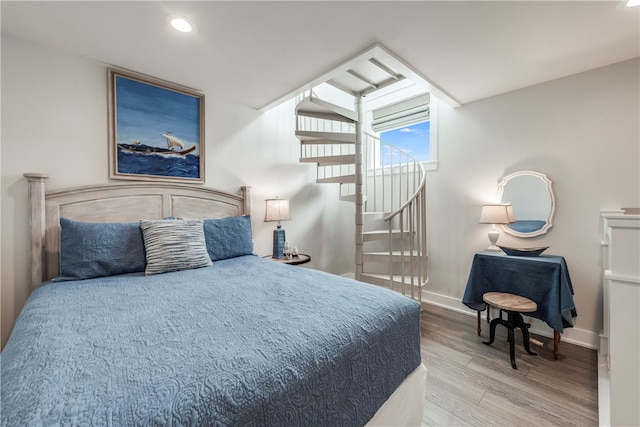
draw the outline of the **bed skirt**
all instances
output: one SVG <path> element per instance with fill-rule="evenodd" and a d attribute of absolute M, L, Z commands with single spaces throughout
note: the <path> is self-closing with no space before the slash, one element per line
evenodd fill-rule
<path fill-rule="evenodd" d="M 378 410 L 374 416 L 366 425 L 367 427 L 398 426 L 420 426 L 422 421 L 425 399 L 427 370 L 424 364 L 420 364 L 400 385 L 383 405 Z"/>

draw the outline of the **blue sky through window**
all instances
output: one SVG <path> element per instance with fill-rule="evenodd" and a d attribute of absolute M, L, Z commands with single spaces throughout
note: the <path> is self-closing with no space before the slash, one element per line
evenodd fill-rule
<path fill-rule="evenodd" d="M 430 148 L 430 121 L 425 121 L 400 128 L 392 130 L 380 132 L 380 138 L 383 144 L 389 144 L 401 149 L 418 160 L 421 161 L 428 161 Z M 391 155 L 388 150 L 383 148 L 381 152 L 382 157 L 381 162 L 381 166 L 386 166 L 392 163 Z M 398 160 L 393 160 L 393 163 L 398 163 Z"/>

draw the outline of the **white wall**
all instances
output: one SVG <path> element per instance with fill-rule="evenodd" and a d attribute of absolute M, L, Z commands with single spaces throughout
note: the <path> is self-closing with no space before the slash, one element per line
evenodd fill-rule
<path fill-rule="evenodd" d="M 596 347 L 602 319 L 599 218 L 599 209 L 640 206 L 639 63 L 636 59 L 523 89 L 453 109 L 443 106 L 439 111 L 439 170 L 428 174 L 430 299 L 459 308 L 474 253 L 488 246 L 489 225 L 479 225 L 480 204 L 494 200 L 497 184 L 502 176 L 518 170 L 528 169 L 546 173 L 552 181 L 556 199 L 554 226 L 547 235 L 529 239 L 519 239 L 501 232 L 499 243 L 511 246 L 550 246 L 546 253 L 562 255 L 566 258 L 574 288 L 578 315 L 574 328 L 565 330 L 564 338 Z M 537 320 L 532 327 L 542 327 Z"/>
<path fill-rule="evenodd" d="M 458 309 L 474 253 L 488 246 L 487 226 L 478 224 L 481 203 L 493 200 L 500 177 L 515 170 L 530 169 L 546 173 L 553 182 L 557 200 L 554 226 L 547 236 L 522 241 L 503 233 L 499 242 L 516 246 L 550 246 L 548 253 L 565 255 L 573 280 L 578 316 L 575 330 L 567 330 L 566 336 L 587 345 L 595 344 L 601 321 L 600 238 L 598 232 L 599 209 L 640 206 L 639 87 L 639 61 L 633 60 L 483 100 L 455 109 L 439 108 L 439 169 L 428 174 L 430 281 L 428 299 Z M 50 174 L 49 188 L 108 182 L 106 68 L 101 64 L 2 38 L 2 289 L 2 343 L 6 342 L 10 329 L 28 294 L 28 267 L 26 183 L 21 174 L 28 171 Z M 283 224 L 289 238 L 313 258 L 312 267 L 340 274 L 353 271 L 353 205 L 337 201 L 338 186 L 314 184 L 315 171 L 312 165 L 298 164 L 299 149 L 294 135 L 293 104 L 287 104 L 264 114 L 221 98 L 201 86 L 206 95 L 207 186 L 235 192 L 242 185 L 252 185 L 254 239 L 257 253 L 264 255 L 270 253 L 272 224 L 262 222 L 265 197 L 290 197 L 293 220 Z M 175 83 L 191 86 L 187 80 Z"/>
<path fill-rule="evenodd" d="M 108 182 L 107 97 L 107 73 L 105 65 L 2 37 L 2 124 L 1 135 L 2 187 L 1 210 L 2 215 L 1 292 L 2 346 L 7 341 L 13 323 L 29 293 L 27 186 L 23 172 L 42 172 L 50 176 L 47 186 L 51 189 Z M 294 134 L 294 119 L 292 103 L 262 114 L 254 109 L 216 97 L 214 92 L 202 86 L 206 103 L 206 186 L 237 193 L 242 185 L 252 185 L 252 222 L 256 254 L 268 255 L 271 251 L 273 223 L 264 223 L 264 199 L 276 196 L 291 199 L 292 220 L 283 223 L 288 239 L 298 246 L 300 251 L 311 255 L 313 260 L 307 266 L 341 274 L 351 271 L 354 257 L 353 228 L 354 208 L 347 203 L 336 203 L 339 187 L 332 185 L 315 185 L 315 166 L 298 163 L 299 147 Z M 325 243 L 344 238 L 349 239 L 340 245 L 347 255 L 342 256 Z M 175 82 L 190 87 L 188 81 Z M 336 217 L 346 217 L 345 221 L 335 221 Z"/>

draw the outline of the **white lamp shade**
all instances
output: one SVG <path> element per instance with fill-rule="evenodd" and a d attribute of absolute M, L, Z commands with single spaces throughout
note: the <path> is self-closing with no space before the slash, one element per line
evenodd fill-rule
<path fill-rule="evenodd" d="M 266 199 L 265 222 L 281 221 L 290 220 L 290 215 L 289 200 L 285 199 L 280 199 L 276 198 L 274 199 Z"/>
<path fill-rule="evenodd" d="M 479 223 L 484 224 L 507 224 L 515 222 L 515 218 L 511 204 L 487 204 L 482 206 L 482 209 Z"/>

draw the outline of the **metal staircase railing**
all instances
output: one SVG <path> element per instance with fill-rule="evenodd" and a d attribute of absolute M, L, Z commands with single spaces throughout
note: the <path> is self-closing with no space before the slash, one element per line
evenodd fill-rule
<path fill-rule="evenodd" d="M 296 135 L 300 141 L 300 162 L 317 163 L 317 183 L 340 183 L 340 199 L 355 201 L 357 214 L 377 213 L 382 215 L 386 226 L 380 229 L 358 233 L 362 228 L 362 218 L 356 221 L 356 263 L 356 279 L 388 287 L 412 298 L 421 300 L 421 289 L 427 282 L 426 200 L 426 174 L 421 163 L 403 150 L 384 143 L 374 136 L 363 132 L 357 133 L 360 127 L 357 122 L 358 115 L 320 100 L 311 96 L 298 100 L 296 111 Z M 365 246 L 375 241 L 382 242 L 384 251 L 365 251 Z M 357 173 L 361 169 L 362 178 L 357 180 Z M 357 156 L 361 156 L 361 165 L 357 165 Z M 357 198 L 359 190 L 363 198 Z"/>
<path fill-rule="evenodd" d="M 373 135 L 364 133 L 363 143 L 367 169 L 365 183 L 367 200 L 365 212 L 385 212 L 383 219 L 387 226 L 386 230 L 387 248 L 385 256 L 372 254 L 363 250 L 363 273 L 360 278 L 366 281 L 373 281 L 380 284 L 386 282 L 386 286 L 412 298 L 421 300 L 421 289 L 428 281 L 427 267 L 426 198 L 426 174 L 422 163 L 403 150 L 381 141 Z M 367 273 L 366 261 L 373 258 L 379 263 L 386 263 L 386 275 Z"/>

